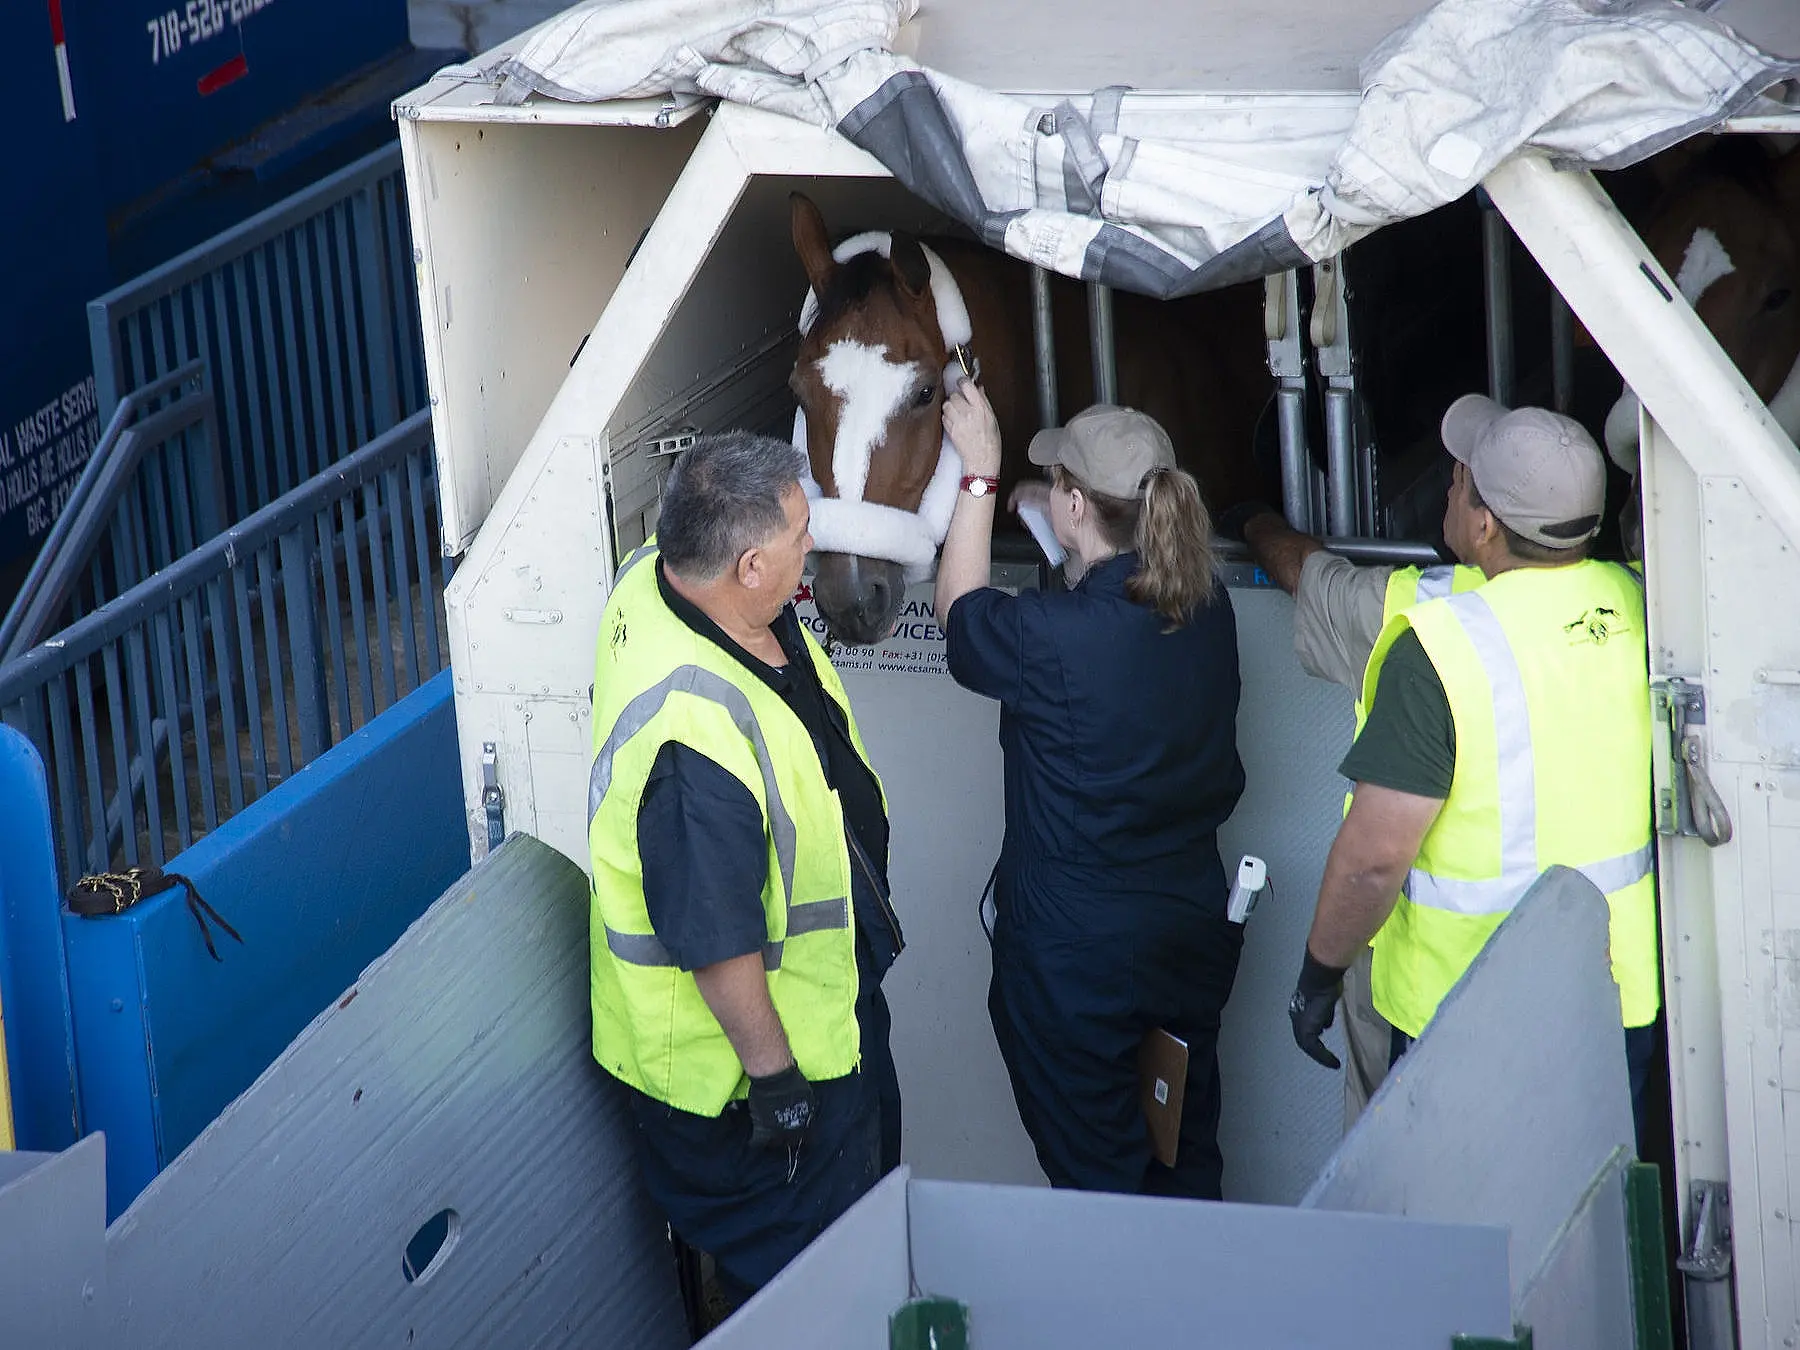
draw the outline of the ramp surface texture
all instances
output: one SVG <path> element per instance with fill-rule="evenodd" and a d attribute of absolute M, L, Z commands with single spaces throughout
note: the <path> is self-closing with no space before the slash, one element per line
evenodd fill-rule
<path fill-rule="evenodd" d="M 619 1345 L 659 1350 L 685 1341 L 663 1229 L 641 1191 L 624 1102 L 590 1057 L 586 880 L 578 868 L 538 841 L 517 835 L 447 892 L 144 1192 L 108 1233 L 107 1285 L 116 1320 L 109 1343 L 136 1347 L 503 1346 Z"/>

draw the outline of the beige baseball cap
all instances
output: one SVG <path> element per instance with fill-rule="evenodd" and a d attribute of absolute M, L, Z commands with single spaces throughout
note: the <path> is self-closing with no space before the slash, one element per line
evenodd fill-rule
<path fill-rule="evenodd" d="M 1128 408 L 1098 403 L 1075 416 L 1064 427 L 1042 429 L 1031 439 L 1028 452 L 1031 462 L 1043 466 L 1062 465 L 1102 495 L 1128 500 L 1138 497 L 1145 476 L 1156 467 L 1173 468 L 1177 464 L 1172 443 L 1164 429 L 1148 415 Z"/>
<path fill-rule="evenodd" d="M 1468 467 L 1482 500 L 1498 519 L 1522 536 L 1551 548 L 1570 548 L 1591 538 L 1599 529 L 1604 508 L 1606 480 L 1603 456 L 1589 433 L 1576 420 L 1541 408 L 1527 407 L 1510 411 L 1486 396 L 1471 393 L 1452 402 L 1441 423 L 1442 442 L 1451 455 Z"/>

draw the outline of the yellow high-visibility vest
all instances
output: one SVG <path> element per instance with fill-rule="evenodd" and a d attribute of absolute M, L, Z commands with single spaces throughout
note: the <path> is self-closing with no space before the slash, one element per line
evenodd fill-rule
<path fill-rule="evenodd" d="M 772 1000 L 801 1073 L 813 1081 L 840 1077 L 858 1066 L 861 1045 L 854 1007 L 858 988 L 849 855 L 842 811 L 807 729 L 777 693 L 718 645 L 695 632 L 667 607 L 657 587 L 654 540 L 622 563 L 601 622 L 594 689 L 594 756 L 589 788 L 591 1002 L 594 1057 L 613 1076 L 678 1109 L 714 1117 L 749 1088 L 742 1065 L 690 974 L 677 968 L 653 931 L 645 899 L 637 833 L 637 809 L 658 750 L 670 740 L 692 747 L 738 777 L 759 803 L 769 844 L 762 896 L 767 932 L 762 958 Z M 843 709 L 859 756 L 868 758 L 841 682 L 817 642 L 805 634 L 807 649 L 826 694 Z"/>
<path fill-rule="evenodd" d="M 1472 591 L 1417 606 L 1396 617 L 1381 633 L 1365 675 L 1364 700 L 1373 700 L 1384 658 L 1402 631 L 1415 631 L 1443 683 L 1455 725 L 1456 757 L 1451 792 L 1419 851 L 1403 896 L 1376 938 L 1373 990 L 1376 1007 L 1394 1026 L 1416 1037 L 1503 918 L 1545 868 L 1558 864 L 1579 869 L 1606 895 L 1610 910 L 1610 957 L 1625 1027 L 1648 1025 L 1661 1007 L 1651 819 L 1651 717 L 1642 584 L 1624 568 L 1590 560 L 1565 567 L 1514 569 Z"/>

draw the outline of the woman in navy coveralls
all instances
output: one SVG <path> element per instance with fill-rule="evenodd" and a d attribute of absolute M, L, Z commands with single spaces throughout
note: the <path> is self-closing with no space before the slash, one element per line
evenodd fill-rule
<path fill-rule="evenodd" d="M 1021 487 L 1012 504 L 1043 508 L 1067 553 L 1070 591 L 1008 594 L 987 586 L 1001 438 L 982 391 L 967 381 L 945 404 L 943 421 L 967 471 L 940 561 L 935 605 L 946 630 L 948 670 L 960 685 L 1001 702 L 1006 828 L 996 876 L 990 1013 L 1023 1123 L 1053 1186 L 1219 1199 L 1223 1166 L 1217 1138 L 1220 1102 L 1216 1039 L 1241 952 L 1242 928 L 1226 920 L 1227 883 L 1214 835 L 1241 796 L 1244 779 L 1234 740 L 1239 681 L 1234 616 L 1215 569 L 1209 519 L 1193 478 L 1176 467 L 1170 439 L 1150 417 L 1100 405 L 1032 439 L 1030 459 L 1052 470 L 1053 481 Z M 1189 1065 L 1175 1167 L 1155 1162 L 1140 1102 L 1136 1064 L 1140 1043 L 1156 1027 L 1188 1043 Z"/>

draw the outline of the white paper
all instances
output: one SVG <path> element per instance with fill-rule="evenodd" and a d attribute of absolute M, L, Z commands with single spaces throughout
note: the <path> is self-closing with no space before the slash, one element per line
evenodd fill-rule
<path fill-rule="evenodd" d="M 1056 539 L 1046 513 L 1039 507 L 1021 502 L 1016 513 L 1028 529 L 1052 566 L 1060 566 L 1066 558 L 1066 552 Z"/>

